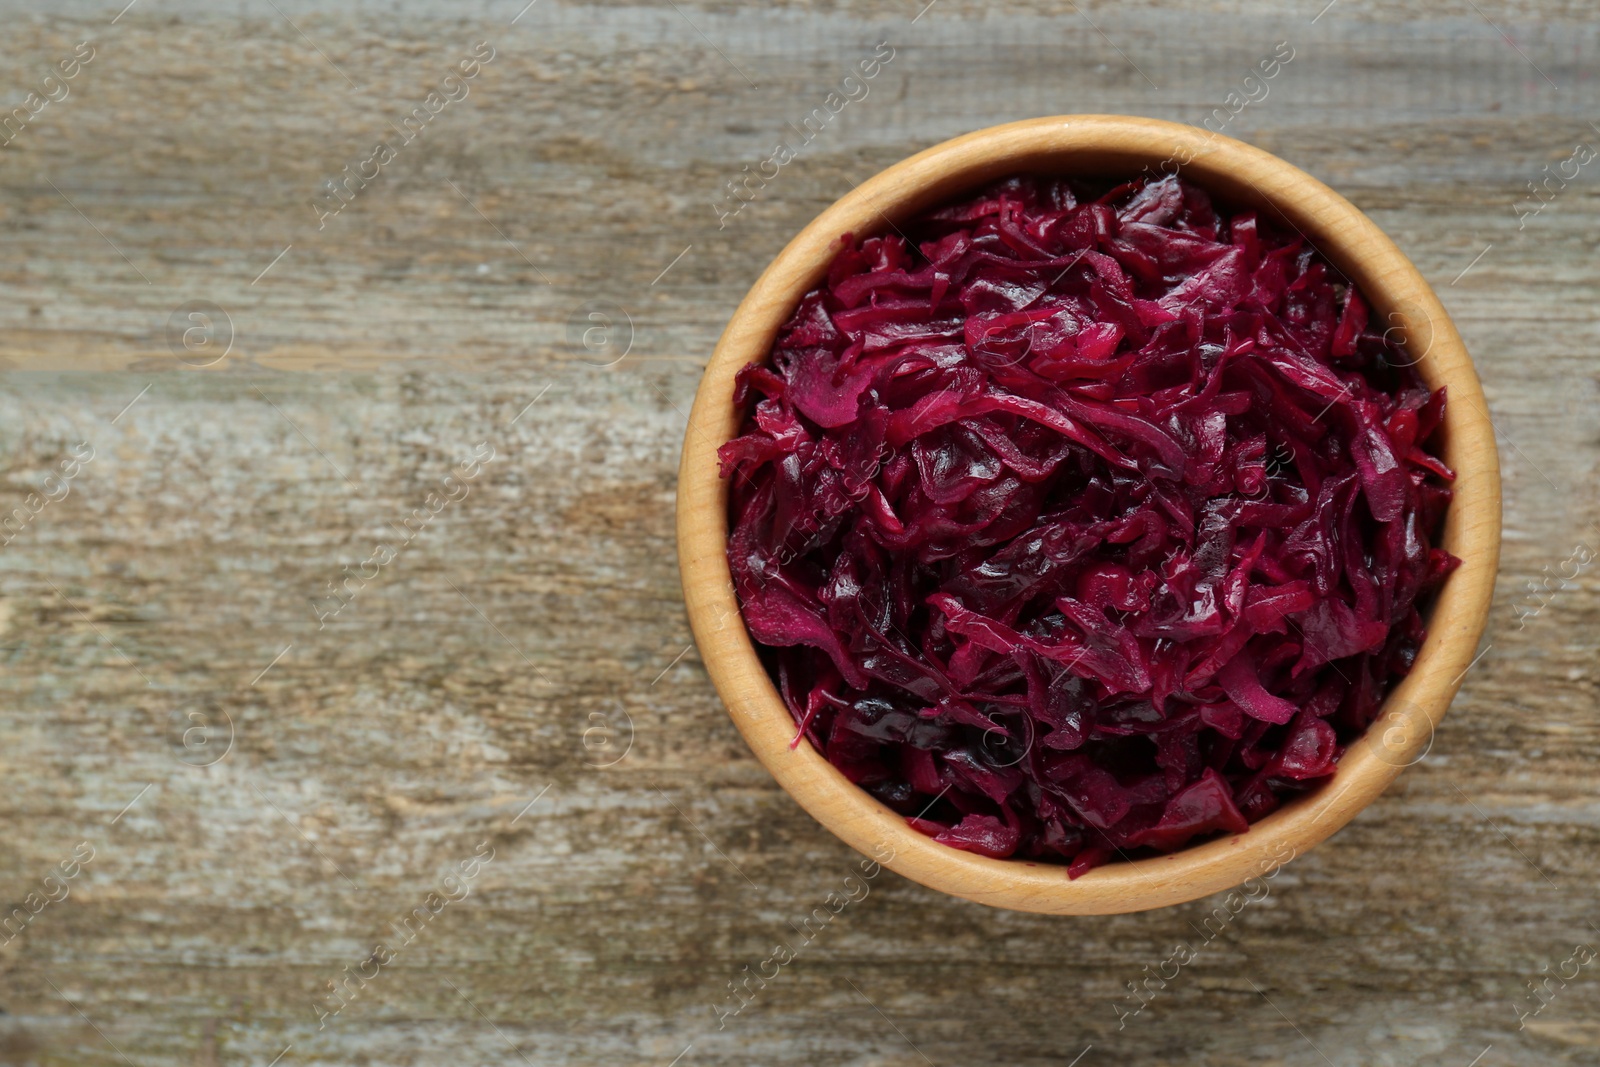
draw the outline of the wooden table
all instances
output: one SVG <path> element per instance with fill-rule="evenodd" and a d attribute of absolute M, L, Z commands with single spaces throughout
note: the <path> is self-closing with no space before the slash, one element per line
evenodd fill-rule
<path fill-rule="evenodd" d="M 1599 162 L 1581 168 L 1535 217 L 1527 186 L 1600 137 L 1592 6 L 1339 2 L 1160 5 L 919 3 L 742 9 L 697 3 L 592 7 L 554 1 L 313 5 L 114 2 L 0 6 L 4 102 L 42 94 L 0 156 L 3 492 L 0 581 L 6 839 L 0 877 L 13 917 L 0 956 L 0 1062 L 19 1064 L 808 1064 L 1595 1064 L 1600 1056 L 1600 963 L 1583 966 L 1539 1011 L 1527 987 L 1600 938 L 1594 571 L 1561 564 L 1596 548 Z M 1053 919 L 987 910 L 885 874 L 721 1031 L 713 1010 L 857 861 L 774 786 L 729 724 L 688 641 L 673 554 L 675 458 L 701 365 L 744 288 L 792 234 L 832 199 L 890 162 L 956 133 L 1032 114 L 1106 110 L 1204 122 L 1229 132 L 1276 152 L 1337 186 L 1394 236 L 1436 286 L 1475 354 L 1500 431 L 1506 487 L 1505 565 L 1486 646 L 1429 757 L 1336 838 L 1297 862 L 1122 1029 L 1117 1006 L 1216 902 L 1110 919 Z M 895 50 L 876 78 L 735 216 L 723 198 L 883 40 Z M 1230 116 L 1224 100 L 1281 40 L 1295 52 L 1261 98 Z"/>

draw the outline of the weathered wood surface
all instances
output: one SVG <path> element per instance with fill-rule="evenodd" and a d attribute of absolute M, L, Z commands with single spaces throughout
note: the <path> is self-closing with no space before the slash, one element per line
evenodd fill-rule
<path fill-rule="evenodd" d="M 1589 5 L 1335 3 L 1159 6 L 936 3 L 740 9 L 696 3 L 587 7 L 554 0 L 340 5 L 174 0 L 106 4 L 0 5 L 0 94 L 13 107 L 82 39 L 96 55 L 0 154 L 0 511 L 21 506 L 80 441 L 95 455 L 0 551 L 0 764 L 6 777 L 0 895 L 30 919 L 0 951 L 0 1062 L 22 1064 L 647 1064 L 1061 1064 L 1471 1064 L 1592 1064 L 1600 1060 L 1600 963 L 1586 966 L 1518 1029 L 1529 987 L 1600 936 L 1594 570 L 1532 600 L 1525 585 L 1600 538 L 1596 520 L 1599 161 L 1518 230 L 1526 183 L 1600 137 L 1599 36 Z M 744 288 L 793 232 L 852 183 L 945 136 L 1032 114 L 1111 110 L 1200 122 L 1280 40 L 1296 51 L 1269 91 L 1225 127 L 1331 181 L 1390 232 L 1436 285 L 1477 359 L 1502 437 L 1507 545 L 1489 642 L 1428 757 L 1350 827 L 1290 867 L 1123 1029 L 1116 1010 L 1217 902 L 1112 919 L 1062 920 L 985 910 L 883 874 L 720 1032 L 712 1007 L 852 870 L 857 858 L 804 816 L 755 764 L 724 715 L 688 642 L 672 551 L 673 469 L 698 370 Z M 712 205 L 883 39 L 897 50 L 882 74 L 722 230 Z M 454 497 L 319 630 L 331 584 L 404 537 L 395 526 L 447 488 Z M 194 300 L 226 309 L 233 349 L 217 364 L 172 342 L 172 312 Z M 481 40 L 496 54 L 410 145 L 394 129 Z M 320 232 L 309 199 L 386 138 L 396 155 Z M 589 301 L 610 301 L 632 318 L 630 351 L 573 344 Z M 364 961 L 371 980 L 320 1030 L 317 1002 Z M 407 944 L 392 926 L 435 891 L 438 911 Z M 443 481 L 482 441 L 495 455 L 471 481 Z"/>

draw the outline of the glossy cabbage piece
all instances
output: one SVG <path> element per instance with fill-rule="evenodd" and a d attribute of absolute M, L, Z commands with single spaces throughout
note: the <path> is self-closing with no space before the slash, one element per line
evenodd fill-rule
<path fill-rule="evenodd" d="M 765 364 L 740 373 L 735 400 L 748 411 L 743 433 L 720 450 L 730 486 L 729 562 L 745 619 L 804 738 L 852 780 L 940 842 L 985 855 L 1063 861 L 1075 876 L 1105 861 L 1239 831 L 1333 772 L 1342 750 L 1371 723 L 1386 692 L 1409 668 L 1426 633 L 1419 608 L 1458 561 L 1431 543 L 1450 499 L 1451 472 L 1428 449 L 1446 398 L 1428 391 L 1355 290 L 1299 236 L 1249 212 L 1220 214 L 1203 191 L 1172 176 L 1105 189 L 1057 179 L 1015 178 L 864 242 L 846 236 L 824 283 L 802 299 Z"/>

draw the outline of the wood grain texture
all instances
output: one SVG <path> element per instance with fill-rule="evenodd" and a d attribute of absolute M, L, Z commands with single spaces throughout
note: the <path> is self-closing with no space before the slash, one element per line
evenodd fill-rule
<path fill-rule="evenodd" d="M 268 1064 L 425 1064 L 658 1064 L 744 1064 L 1061 1064 L 1163 1064 L 1468 1065 L 1596 1063 L 1600 1053 L 1600 975 L 1587 966 L 1519 1029 L 1535 981 L 1599 938 L 1595 570 L 1560 580 L 1576 546 L 1596 547 L 1599 170 L 1591 163 L 1519 231 L 1526 184 L 1600 137 L 1599 34 L 1589 4 L 1334 4 L 1198 3 L 1086 4 L 914 4 L 585 6 L 513 0 L 465 4 L 144 1 L 74 3 L 0 6 L 0 93 L 12 108 L 83 39 L 96 56 L 0 155 L 0 515 L 23 503 L 80 440 L 96 457 L 0 551 L 0 763 L 7 777 L 0 885 L 9 912 L 88 840 L 95 856 L 0 952 L 0 1063 Z M 854 869 L 856 857 L 783 794 L 734 731 L 690 645 L 673 553 L 674 472 L 689 402 L 714 341 L 749 284 L 796 231 L 855 184 L 920 148 L 983 125 L 1062 111 L 1131 112 L 1199 124 L 1281 39 L 1297 50 L 1265 98 L 1223 128 L 1326 180 L 1388 231 L 1441 295 L 1477 364 L 1499 435 L 1505 490 L 1505 547 L 1486 653 L 1469 674 L 1430 755 L 1342 832 L 1298 861 L 1120 1030 L 1117 1008 L 1219 902 L 1096 920 L 1016 915 L 961 902 L 885 873 L 720 1031 L 712 1008 Z M 712 205 L 882 39 L 898 50 L 879 78 L 722 230 Z M 320 232 L 308 203 L 320 183 L 366 157 L 481 40 L 496 58 Z M 482 441 L 497 457 L 322 629 L 311 600 L 372 555 Z M 315 1002 L 486 841 L 495 857 L 319 1031 Z M 168 318 L 190 300 L 220 304 L 235 332 L 227 359 L 193 368 L 168 343 Z M 600 300 L 632 317 L 632 348 L 612 366 L 569 338 L 569 319 Z"/>

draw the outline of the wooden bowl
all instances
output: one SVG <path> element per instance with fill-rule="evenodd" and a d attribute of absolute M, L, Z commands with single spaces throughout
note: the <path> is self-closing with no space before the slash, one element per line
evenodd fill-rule
<path fill-rule="evenodd" d="M 1036 119 L 986 129 L 945 142 L 892 166 L 843 197 L 802 230 L 762 274 L 735 312 L 704 372 L 684 442 L 677 503 L 678 551 L 689 618 L 706 668 L 737 726 L 761 762 L 808 812 L 852 847 L 927 886 L 987 905 L 1060 915 L 1124 913 L 1186 902 L 1272 872 L 1337 831 L 1423 754 L 1471 662 L 1488 615 L 1499 552 L 1500 500 L 1496 446 L 1478 377 L 1450 319 L 1418 271 L 1370 219 L 1330 188 L 1270 153 L 1190 126 L 1134 117 L 1082 115 Z M 992 180 L 1016 173 L 1132 176 L 1147 167 L 1178 170 L 1227 204 L 1266 211 L 1297 228 L 1368 296 L 1376 321 L 1394 325 L 1430 387 L 1448 386 L 1449 402 L 1442 433 L 1443 458 L 1458 474 L 1441 544 L 1463 561 L 1437 594 L 1425 643 L 1410 674 L 1392 691 L 1372 729 L 1348 749 L 1330 780 L 1261 820 L 1243 834 L 1216 839 L 1167 855 L 1108 864 L 1070 881 L 1063 865 L 987 858 L 936 843 L 847 779 L 807 743 L 790 748 L 797 727 L 761 663 L 740 615 L 727 560 L 727 485 L 719 476 L 716 449 L 736 435 L 742 417 L 731 401 L 736 371 L 767 358 L 779 327 L 823 275 L 844 233 L 866 236 Z"/>

